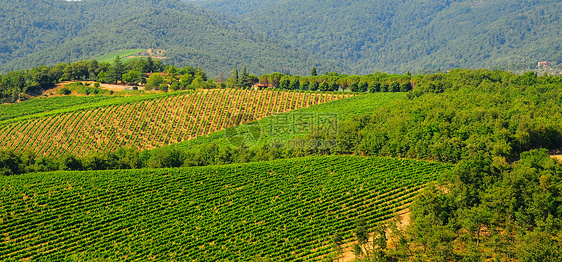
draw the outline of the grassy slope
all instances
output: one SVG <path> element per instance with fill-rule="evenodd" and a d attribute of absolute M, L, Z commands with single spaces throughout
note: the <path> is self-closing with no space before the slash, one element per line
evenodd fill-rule
<path fill-rule="evenodd" d="M 121 58 L 124 58 L 135 54 L 138 52 L 145 52 L 148 50 L 146 49 L 130 49 L 128 50 L 123 50 L 102 55 L 97 56 L 91 59 L 92 60 L 96 60 L 100 62 L 107 62 L 112 63 L 117 55 Z M 130 59 L 124 59 L 123 62 L 124 62 Z"/>
<path fill-rule="evenodd" d="M 331 235 L 340 230 L 346 239 L 351 238 L 356 219 L 365 218 L 371 227 L 411 201 L 413 193 L 428 182 L 437 179 L 450 165 L 421 161 L 386 158 L 367 158 L 355 156 L 325 156 L 280 160 L 267 162 L 221 166 L 151 170 L 68 172 L 42 173 L 0 178 L 0 234 L 4 239 L 0 247 L 0 259 L 60 260 L 67 258 L 81 260 L 104 257 L 116 260 L 143 261 L 149 259 L 203 261 L 247 261 L 253 256 L 262 253 L 272 257 L 274 261 L 314 260 L 330 251 L 328 243 Z"/>
<path fill-rule="evenodd" d="M 302 135 L 295 132 L 291 132 L 283 134 L 272 134 L 268 131 L 273 124 L 279 119 L 285 117 L 289 117 L 289 123 L 293 123 L 293 117 L 304 116 L 311 114 L 313 119 L 318 119 L 320 115 L 325 115 L 329 118 L 335 118 L 340 122 L 351 118 L 355 116 L 369 114 L 381 107 L 397 99 L 403 99 L 407 93 L 375 93 L 371 94 L 363 94 L 353 97 L 313 106 L 278 115 L 273 116 L 237 127 L 240 131 L 250 128 L 256 128 L 262 131 L 259 136 L 254 136 L 259 139 L 251 146 L 258 146 L 276 139 L 287 140 L 302 136 Z M 222 130 L 205 136 L 201 136 L 195 139 L 175 144 L 170 145 L 171 147 L 182 148 L 196 148 L 203 144 L 214 142 L 220 145 L 227 145 L 231 143 L 226 139 L 228 131 Z"/>
<path fill-rule="evenodd" d="M 39 118 L 52 115 L 61 114 L 77 111 L 108 106 L 112 106 L 159 98 L 186 93 L 185 90 L 181 92 L 167 93 L 150 93 L 146 94 L 138 92 L 130 96 L 123 96 L 119 95 L 109 96 L 103 95 L 81 96 L 67 96 L 43 98 L 39 98 L 13 104 L 4 104 L 0 105 L 0 125 L 34 118 Z"/>

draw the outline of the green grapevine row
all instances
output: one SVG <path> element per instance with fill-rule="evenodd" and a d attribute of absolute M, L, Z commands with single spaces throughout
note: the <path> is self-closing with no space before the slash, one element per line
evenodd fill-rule
<path fill-rule="evenodd" d="M 246 261 L 258 254 L 270 255 L 275 261 L 315 261 L 329 252 L 330 235 L 341 231 L 346 239 L 351 239 L 355 221 L 364 217 L 370 226 L 391 218 L 394 213 L 404 208 L 419 190 L 451 168 L 450 165 L 420 161 L 385 158 L 366 158 L 355 156 L 330 156 L 301 158 L 249 164 L 171 169 L 81 172 L 60 172 L 4 177 L 0 177 L 0 235 L 3 239 L 0 243 L 0 260 L 42 259 L 51 261 L 68 259 L 85 260 L 104 257 L 113 260 L 144 261 L 148 259 L 194 261 Z"/>

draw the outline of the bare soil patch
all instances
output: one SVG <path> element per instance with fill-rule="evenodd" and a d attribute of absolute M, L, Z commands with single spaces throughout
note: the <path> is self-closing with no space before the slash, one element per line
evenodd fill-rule
<path fill-rule="evenodd" d="M 556 159 L 561 162 L 562 162 L 562 149 L 559 149 L 555 150 L 550 150 L 549 153 L 552 158 Z"/>
<path fill-rule="evenodd" d="M 355 261 L 356 257 L 353 252 L 353 247 L 356 243 L 356 241 L 347 242 L 343 248 L 343 252 L 342 257 L 337 261 L 348 262 Z M 397 224 L 397 229 L 402 230 L 410 225 L 410 208 L 405 209 L 400 211 L 396 214 L 399 216 L 399 221 Z M 371 235 L 369 238 L 369 242 L 372 243 L 373 241 L 374 234 L 371 233 Z M 387 241 L 390 246 L 394 240 L 390 237 Z M 389 228 L 387 230 L 387 237 L 391 233 Z M 389 221 L 391 220 L 386 220 Z"/>

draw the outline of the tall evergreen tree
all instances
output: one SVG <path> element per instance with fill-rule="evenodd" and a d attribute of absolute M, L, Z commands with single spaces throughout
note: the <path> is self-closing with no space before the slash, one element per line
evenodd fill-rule
<path fill-rule="evenodd" d="M 146 64 L 145 72 L 143 73 L 153 72 L 155 70 L 155 66 L 154 61 L 150 55 L 147 59 Z"/>
<path fill-rule="evenodd" d="M 240 77 L 240 81 L 239 82 L 241 86 L 241 87 L 246 88 L 250 86 L 249 77 L 246 66 L 244 65 L 242 73 Z"/>
<path fill-rule="evenodd" d="M 232 72 L 231 81 L 231 86 L 234 87 L 238 87 L 239 85 L 239 73 L 236 67 L 235 67 Z"/>
<path fill-rule="evenodd" d="M 122 80 L 122 76 L 125 72 L 125 68 L 118 55 L 115 59 L 110 69 L 109 76 L 110 80 L 117 84 L 117 82 Z"/>
<path fill-rule="evenodd" d="M 315 67 L 313 67 L 311 74 L 311 76 L 317 76 L 317 71 Z"/>
<path fill-rule="evenodd" d="M 206 75 L 200 67 L 199 66 L 195 74 L 195 78 L 200 77 L 203 81 L 207 81 L 208 79 Z"/>

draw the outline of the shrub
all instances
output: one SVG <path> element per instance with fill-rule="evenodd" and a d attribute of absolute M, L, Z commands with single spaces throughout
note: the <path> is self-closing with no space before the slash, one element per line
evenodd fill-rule
<path fill-rule="evenodd" d="M 69 88 L 65 87 L 61 88 L 57 90 L 57 94 L 62 95 L 67 95 L 71 94 L 71 90 Z"/>

